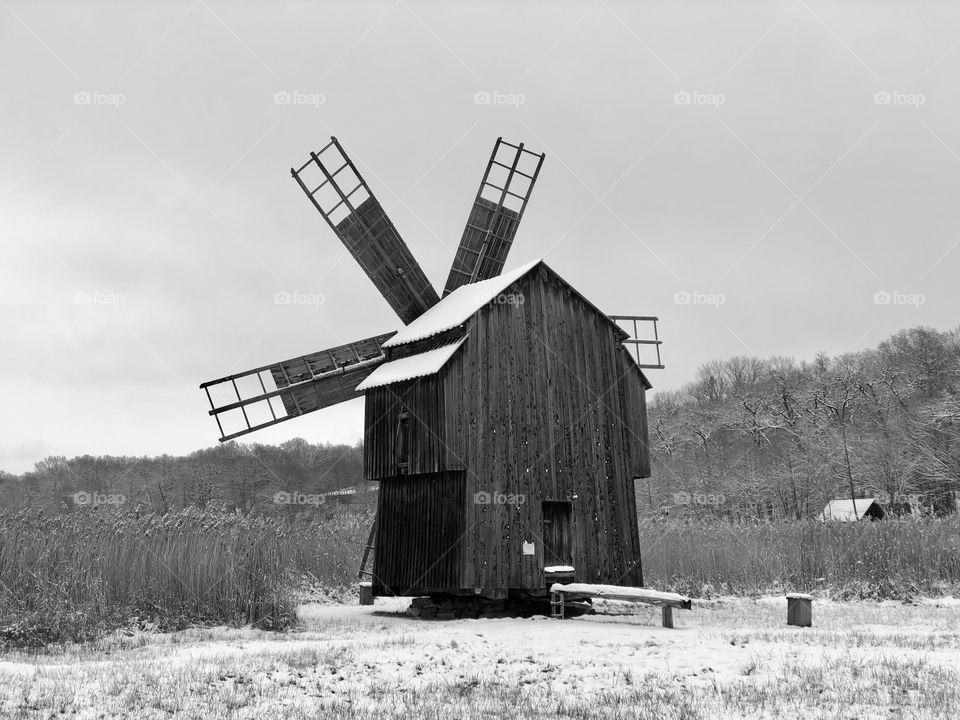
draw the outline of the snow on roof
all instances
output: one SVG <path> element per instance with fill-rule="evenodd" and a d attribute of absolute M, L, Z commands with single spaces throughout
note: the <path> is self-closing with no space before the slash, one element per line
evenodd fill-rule
<path fill-rule="evenodd" d="M 517 268 L 511 272 L 481 281 L 464 285 L 456 289 L 384 343 L 382 347 L 394 347 L 433 336 L 461 325 L 480 309 L 503 292 L 508 287 L 543 261 L 538 259 Z"/>
<path fill-rule="evenodd" d="M 376 368 L 356 389 L 360 391 L 397 382 L 435 374 L 442 368 L 466 339 L 466 335 L 453 343 L 431 350 L 384 363 Z"/>
<path fill-rule="evenodd" d="M 856 498 L 856 510 L 854 510 L 854 501 L 851 499 L 836 499 L 829 502 L 822 512 L 819 519 L 824 520 L 855 521 L 862 519 L 868 510 L 876 501 L 875 497 L 868 498 Z"/>

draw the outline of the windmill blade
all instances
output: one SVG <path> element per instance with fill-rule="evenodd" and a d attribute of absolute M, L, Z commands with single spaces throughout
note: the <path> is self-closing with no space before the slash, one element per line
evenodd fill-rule
<path fill-rule="evenodd" d="M 618 324 L 626 335 L 618 341 L 623 345 L 631 345 L 633 349 L 633 357 L 638 367 L 642 369 L 665 369 L 661 357 L 660 346 L 664 343 L 659 338 L 657 322 L 658 324 L 659 318 L 655 316 L 617 315 L 610 315 L 609 318 Z M 645 362 L 641 357 L 641 349 L 642 345 L 646 351 L 646 346 L 652 346 L 656 353 L 656 362 Z M 640 337 L 640 323 L 652 323 L 653 339 Z M 629 327 L 632 322 L 632 333 Z"/>
<path fill-rule="evenodd" d="M 211 407 L 209 414 L 216 418 L 223 442 L 362 395 L 355 388 L 386 359 L 381 345 L 396 333 L 392 332 L 256 368 L 203 383 L 199 387 L 205 391 Z"/>
<path fill-rule="evenodd" d="M 498 138 L 488 163 L 451 268 L 443 293 L 443 297 L 462 285 L 496 276 L 501 273 L 544 159 L 544 154 L 536 154 L 524 148 L 524 144 L 514 145 Z"/>
<path fill-rule="evenodd" d="M 291 174 L 327 223 L 332 228 L 403 322 L 407 325 L 439 301 L 439 297 L 382 207 L 335 137 L 331 137 L 331 141 L 298 169 L 291 168 Z"/>

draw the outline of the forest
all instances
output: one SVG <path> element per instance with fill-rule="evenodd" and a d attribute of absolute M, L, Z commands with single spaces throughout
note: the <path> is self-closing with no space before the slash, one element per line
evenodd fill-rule
<path fill-rule="evenodd" d="M 653 477 L 637 482 L 638 509 L 643 513 L 719 516 L 739 519 L 816 517 L 830 499 L 877 496 L 895 513 L 940 514 L 956 511 L 960 484 L 960 328 L 945 332 L 919 327 L 900 331 L 872 349 L 830 357 L 822 353 L 805 363 L 782 357 L 763 360 L 742 356 L 703 364 L 693 381 L 677 391 L 657 393 L 650 414 L 650 437 Z"/>
<path fill-rule="evenodd" d="M 301 438 L 295 438 L 279 445 L 228 443 L 196 451 L 186 456 L 133 457 L 111 456 L 49 457 L 37 463 L 32 471 L 19 476 L 0 472 L 0 508 L 43 509 L 53 513 L 68 512 L 90 505 L 119 506 L 125 510 L 140 510 L 164 513 L 192 507 L 216 507 L 232 512 L 287 515 L 315 509 L 318 502 L 275 502 L 276 493 L 312 498 L 357 485 L 362 479 L 362 445 L 312 444 Z"/>

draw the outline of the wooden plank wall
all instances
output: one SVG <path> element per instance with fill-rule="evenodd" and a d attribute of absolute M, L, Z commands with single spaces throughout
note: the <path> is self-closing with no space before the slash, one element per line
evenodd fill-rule
<path fill-rule="evenodd" d="M 463 496 L 465 485 L 463 472 L 442 472 L 423 475 L 409 475 L 382 479 L 380 485 L 373 582 L 375 595 L 391 594 L 402 595 L 456 589 L 462 586 L 462 552 L 461 539 L 464 533 Z"/>
<path fill-rule="evenodd" d="M 356 214 L 347 215 L 336 227 L 337 233 L 345 245 L 404 323 L 408 324 L 439 301 L 439 296 L 378 202 L 374 197 L 370 196 L 356 208 Z M 386 260 L 386 256 L 397 269 L 403 270 L 403 280 Z M 372 243 L 363 229 L 364 225 L 369 228 L 373 238 Z"/>
<path fill-rule="evenodd" d="M 443 386 L 438 376 L 434 375 L 370 389 L 366 392 L 364 460 L 366 480 L 379 480 L 397 475 L 397 429 L 400 412 L 409 412 L 409 474 L 435 473 L 450 470 L 463 470 L 463 465 L 450 455 L 445 439 L 450 431 L 444 411 Z"/>
<path fill-rule="evenodd" d="M 627 437 L 645 437 L 645 428 L 632 400 L 623 401 L 622 393 L 642 393 L 631 380 L 626 380 L 614 325 L 549 271 L 543 267 L 522 279 L 506 293 L 518 292 L 523 301 L 489 305 L 467 324 L 468 341 L 443 371 L 446 411 L 451 419 L 449 441 L 454 455 L 463 459 L 468 469 L 464 505 L 467 527 L 465 581 L 489 595 L 501 594 L 512 588 L 542 588 L 543 571 L 541 500 L 571 500 L 573 505 L 573 552 L 578 581 L 615 584 L 642 584 L 633 479 L 637 475 L 636 442 Z M 508 502 L 476 502 L 476 493 L 505 494 Z M 523 540 L 535 542 L 535 553 L 531 557 L 521 553 Z M 509 494 L 525 496 L 526 502 L 509 502 Z"/>
<path fill-rule="evenodd" d="M 376 369 L 377 365 L 361 365 L 356 367 L 347 367 L 343 373 L 326 377 L 305 385 L 286 390 L 280 397 L 287 415 L 303 414 L 363 396 L 363 391 L 357 392 L 356 387 Z"/>
<path fill-rule="evenodd" d="M 617 355 L 618 361 L 618 373 L 622 380 L 619 389 L 622 417 L 629 418 L 631 422 L 625 422 L 621 425 L 630 457 L 630 466 L 633 477 L 646 478 L 650 476 L 649 442 L 646 400 L 646 388 L 642 372 L 626 348 L 621 348 Z"/>
<path fill-rule="evenodd" d="M 485 240 L 489 243 L 481 265 L 478 270 L 478 279 L 482 280 L 501 274 L 508 254 L 518 227 L 518 213 L 508 208 L 503 207 L 499 219 L 489 235 L 487 231 L 492 226 L 497 206 L 495 202 L 479 197 L 472 207 L 443 292 L 445 296 L 462 285 L 469 283 L 474 270 L 480 260 L 479 254 Z"/>
<path fill-rule="evenodd" d="M 277 388 L 284 388 L 291 384 L 300 383 L 341 368 L 362 362 L 384 357 L 385 353 L 381 345 L 391 338 L 396 332 L 390 332 L 361 340 L 329 348 L 278 363 L 269 368 Z"/>

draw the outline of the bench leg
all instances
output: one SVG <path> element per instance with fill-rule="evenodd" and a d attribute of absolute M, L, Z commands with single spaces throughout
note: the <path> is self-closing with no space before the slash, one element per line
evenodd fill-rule
<path fill-rule="evenodd" d="M 672 612 L 672 608 L 668 606 L 662 606 L 662 627 L 672 629 L 674 628 Z"/>
<path fill-rule="evenodd" d="M 551 592 L 551 616 L 563 620 L 565 615 L 565 593 Z"/>

